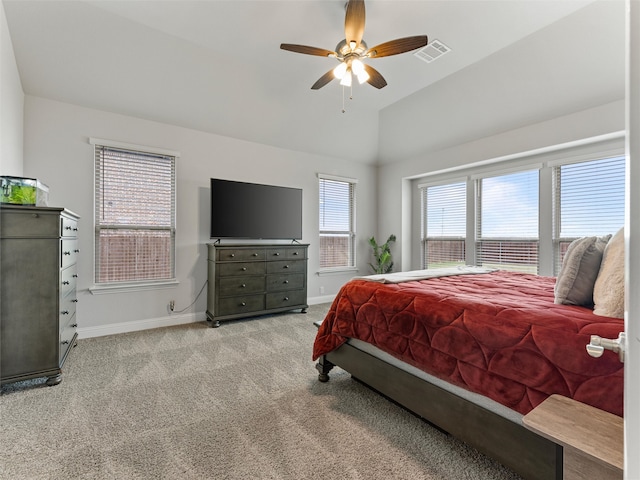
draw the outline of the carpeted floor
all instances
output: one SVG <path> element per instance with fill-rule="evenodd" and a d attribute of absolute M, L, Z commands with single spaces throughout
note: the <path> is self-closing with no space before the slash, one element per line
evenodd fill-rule
<path fill-rule="evenodd" d="M 315 328 L 312 321 L 323 318 L 329 305 L 315 305 L 305 314 L 293 313 L 225 323 L 215 330 L 202 323 L 78 341 L 65 366 L 62 384 L 49 388 L 40 380 L 4 385 L 0 399 L 0 478 L 5 479 L 324 479 L 456 479 L 518 479 L 515 474 L 456 440 L 444 434 L 350 378 L 346 372 L 334 368 L 329 383 L 320 383 L 310 357 Z"/>

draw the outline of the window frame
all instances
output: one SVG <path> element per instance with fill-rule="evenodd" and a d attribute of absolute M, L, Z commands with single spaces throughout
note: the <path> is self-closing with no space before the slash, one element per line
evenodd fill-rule
<path fill-rule="evenodd" d="M 539 256 L 540 242 L 540 172 L 544 166 L 540 164 L 536 163 L 522 168 L 511 169 L 472 176 L 475 190 L 475 238 L 474 246 L 476 265 L 481 265 L 483 261 L 482 248 L 483 244 L 499 244 L 501 251 L 503 244 L 514 245 L 526 243 L 535 243 L 535 264 L 523 263 L 523 267 L 516 267 L 517 263 L 509 262 L 499 263 L 486 262 L 493 268 L 502 268 L 506 270 L 519 271 L 538 274 L 540 266 Z M 482 230 L 484 225 L 482 211 L 483 207 L 484 181 L 503 178 L 520 174 L 529 174 L 536 179 L 537 185 L 536 200 L 537 206 L 536 237 L 521 237 L 505 235 L 493 236 L 482 236 Z M 511 251 L 507 256 L 507 259 L 515 252 Z M 530 271 L 530 268 L 535 268 L 535 272 Z M 516 246 L 511 248 L 520 248 Z"/>
<path fill-rule="evenodd" d="M 357 271 L 357 251 L 356 247 L 357 243 L 356 224 L 356 204 L 357 206 L 356 196 L 358 179 L 317 173 L 318 183 L 318 206 L 319 222 L 318 220 L 319 236 L 319 266 L 318 275 L 323 275 L 353 271 Z M 350 204 L 348 207 L 350 217 L 348 220 L 349 226 L 349 230 L 321 230 L 320 225 L 321 218 L 320 213 L 321 205 L 320 198 L 323 181 L 345 183 L 349 184 L 349 194 Z M 349 265 L 343 265 L 331 267 L 322 267 L 320 263 L 322 255 L 322 239 L 323 234 L 328 235 L 334 234 L 339 235 L 347 235 L 349 240 L 348 253 Z"/>
<path fill-rule="evenodd" d="M 467 182 L 467 230 L 466 261 L 467 265 L 476 265 L 475 237 L 476 233 L 476 210 L 477 192 L 475 179 L 483 177 L 492 176 L 530 169 L 540 165 L 538 217 L 539 221 L 538 232 L 539 243 L 538 260 L 538 275 L 555 276 L 555 252 L 553 245 L 555 227 L 554 208 L 552 204 L 553 186 L 552 170 L 554 166 L 621 156 L 625 155 L 625 131 L 617 131 L 612 133 L 484 160 L 411 177 L 414 188 L 418 189 L 426 184 L 452 183 L 464 177 Z M 412 256 L 417 265 L 421 265 L 423 232 L 420 223 L 416 223 L 411 241 L 412 249 L 421 254 Z M 421 193 L 417 191 L 413 201 L 414 208 L 422 215 L 420 204 L 422 199 Z M 415 223 L 424 220 L 414 214 Z"/>
<path fill-rule="evenodd" d="M 624 189 L 626 161 L 624 154 L 615 154 L 613 155 L 604 155 L 597 158 L 576 159 L 566 162 L 554 162 L 549 165 L 552 177 L 553 199 L 553 233 L 554 275 L 558 274 L 561 268 L 564 255 L 571 242 L 582 237 L 570 236 L 561 236 L 563 205 L 561 201 L 563 176 L 561 172 L 563 167 L 575 165 L 582 165 L 589 168 L 586 164 L 593 162 L 603 162 L 611 164 L 616 163 L 612 168 L 623 168 L 621 182 Z M 606 235 L 606 233 L 593 231 L 590 235 Z M 624 217 L 617 227 L 621 228 L 624 223 Z M 622 190 L 622 201 L 624 209 L 624 190 Z M 617 230 L 608 233 L 614 235 Z M 577 198 L 573 197 L 574 203 Z M 584 173 L 579 173 L 579 175 L 584 175 Z M 615 171 L 609 173 L 615 173 Z"/>
<path fill-rule="evenodd" d="M 428 258 L 428 245 L 430 241 L 458 242 L 462 241 L 462 251 L 466 263 L 467 256 L 466 249 L 467 241 L 467 232 L 465 227 L 465 235 L 461 237 L 455 236 L 428 236 L 428 192 L 430 188 L 439 187 L 449 187 L 461 184 L 465 185 L 464 186 L 465 210 L 464 215 L 464 224 L 467 223 L 468 212 L 467 203 L 469 186 L 466 177 L 457 177 L 444 181 L 428 183 L 418 185 L 421 191 L 421 197 L 420 201 L 421 205 L 421 268 L 425 269 L 434 267 L 429 267 Z"/>
<path fill-rule="evenodd" d="M 176 176 L 177 162 L 181 152 L 160 148 L 127 143 L 91 137 L 88 142 L 93 146 L 94 176 L 94 204 L 93 209 L 94 213 L 93 258 L 93 285 L 88 289 L 92 294 L 115 293 L 145 290 L 170 287 L 179 284 L 176 277 L 176 266 L 177 180 Z M 169 269 L 171 273 L 170 277 L 161 279 L 150 279 L 130 280 L 114 282 L 97 282 L 97 270 L 100 248 L 98 236 L 102 227 L 97 217 L 97 191 L 95 183 L 97 176 L 97 149 L 102 147 L 121 150 L 126 152 L 137 153 L 152 156 L 172 157 L 171 164 L 172 175 L 171 182 L 171 226 L 154 228 L 152 229 L 168 230 L 170 234 L 171 249 L 169 253 L 170 259 Z M 148 229 L 148 226 L 136 225 L 118 225 L 108 224 L 105 228 L 113 229 L 136 230 L 143 228 Z"/>

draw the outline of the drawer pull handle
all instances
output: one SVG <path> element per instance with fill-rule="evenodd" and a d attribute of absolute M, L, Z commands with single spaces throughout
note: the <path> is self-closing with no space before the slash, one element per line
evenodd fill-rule
<path fill-rule="evenodd" d="M 73 328 L 77 328 L 78 327 L 77 323 L 75 323 L 70 326 Z"/>
<path fill-rule="evenodd" d="M 69 311 L 65 310 L 60 312 L 62 313 L 60 314 L 64 315 L 68 315 L 69 313 Z"/>
<path fill-rule="evenodd" d="M 241 288 L 246 288 L 246 284 L 241 284 Z"/>
<path fill-rule="evenodd" d="M 236 257 L 235 256 L 235 254 L 231 253 L 230 256 L 232 258 Z"/>
<path fill-rule="evenodd" d="M 246 302 L 241 302 L 240 305 L 241 306 L 243 307 L 246 306 Z"/>
<path fill-rule="evenodd" d="M 64 285 L 68 285 L 71 283 L 68 281 L 63 281 L 62 284 Z"/>
<path fill-rule="evenodd" d="M 77 274 L 73 274 L 72 277 L 73 278 L 78 278 L 78 275 Z"/>
<path fill-rule="evenodd" d="M 65 340 L 61 342 L 62 345 L 66 345 L 70 343 L 69 342 L 68 340 Z"/>
<path fill-rule="evenodd" d="M 287 269 L 289 268 L 289 265 L 283 265 L 285 266 L 282 268 Z"/>
<path fill-rule="evenodd" d="M 253 253 L 252 255 L 253 257 L 257 257 L 258 255 L 258 253 Z"/>
<path fill-rule="evenodd" d="M 300 253 L 296 251 L 292 253 L 294 254 L 292 255 L 296 256 Z"/>
<path fill-rule="evenodd" d="M 246 267 L 242 267 L 241 271 L 242 270 L 243 271 L 247 271 L 247 268 Z"/>
<path fill-rule="evenodd" d="M 79 249 L 75 249 L 74 252 L 75 253 L 79 253 L 80 252 Z"/>
<path fill-rule="evenodd" d="M 71 252 L 67 251 L 63 252 L 64 255 L 71 255 Z"/>
<path fill-rule="evenodd" d="M 76 303 L 79 301 L 76 299 L 72 299 L 71 301 L 72 303 Z"/>
<path fill-rule="evenodd" d="M 286 280 L 282 283 L 287 284 L 289 283 L 289 280 Z"/>
<path fill-rule="evenodd" d="M 289 297 L 284 297 L 283 301 L 284 300 L 285 301 L 289 301 Z"/>
<path fill-rule="evenodd" d="M 71 226 L 67 226 L 66 225 L 65 230 L 72 230 L 72 227 Z"/>

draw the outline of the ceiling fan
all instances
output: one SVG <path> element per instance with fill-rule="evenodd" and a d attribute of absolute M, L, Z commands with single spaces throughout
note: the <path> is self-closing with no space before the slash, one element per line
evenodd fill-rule
<path fill-rule="evenodd" d="M 346 5 L 345 26 L 345 38 L 337 44 L 335 51 L 303 45 L 282 43 L 280 49 L 310 55 L 336 58 L 340 63 L 337 67 L 327 72 L 314 83 L 311 88 L 315 90 L 320 89 L 335 78 L 340 79 L 340 84 L 349 88 L 352 84 L 352 78 L 354 74 L 361 84 L 366 82 L 378 89 L 385 87 L 387 83 L 383 76 L 376 70 L 363 62 L 364 59 L 384 57 L 407 52 L 420 48 L 428 44 L 428 37 L 424 35 L 408 37 L 393 40 L 368 48 L 367 44 L 362 40 L 365 24 L 365 9 L 364 0 L 349 0 Z"/>

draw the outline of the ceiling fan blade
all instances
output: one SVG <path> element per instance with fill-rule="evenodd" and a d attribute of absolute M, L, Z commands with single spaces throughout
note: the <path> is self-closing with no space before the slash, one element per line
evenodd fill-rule
<path fill-rule="evenodd" d="M 364 55 L 372 58 L 376 58 L 394 55 L 406 52 L 420 48 L 428 44 L 428 38 L 425 34 L 420 36 L 407 37 L 386 42 L 375 46 L 369 49 Z"/>
<path fill-rule="evenodd" d="M 317 90 L 321 88 L 327 84 L 336 77 L 334 75 L 333 73 L 333 69 L 331 69 L 316 81 L 310 89 Z"/>
<path fill-rule="evenodd" d="M 378 89 L 385 87 L 387 83 L 383 76 L 376 70 L 372 67 L 366 64 L 364 64 L 365 69 L 369 76 L 367 83 Z"/>
<path fill-rule="evenodd" d="M 355 41 L 355 48 L 361 43 L 364 32 L 365 24 L 365 9 L 364 0 L 349 0 L 346 8 L 345 23 L 345 38 L 347 45 Z"/>
<path fill-rule="evenodd" d="M 284 43 L 280 45 L 281 49 L 297 53 L 327 57 L 330 56 L 335 56 L 336 54 L 334 51 L 308 46 L 292 44 L 286 44 Z"/>

